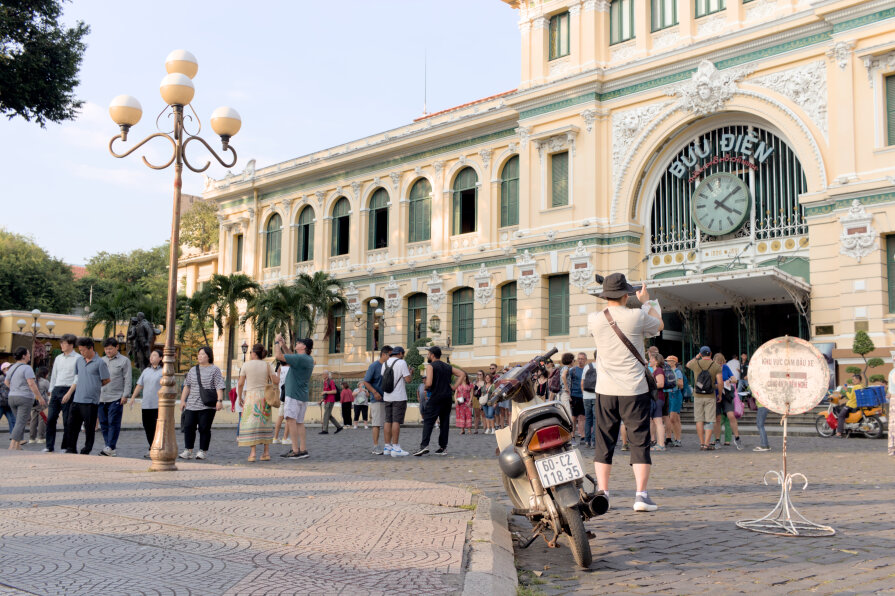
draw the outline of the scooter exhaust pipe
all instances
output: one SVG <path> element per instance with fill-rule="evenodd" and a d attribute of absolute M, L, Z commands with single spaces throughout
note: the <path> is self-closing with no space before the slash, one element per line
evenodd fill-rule
<path fill-rule="evenodd" d="M 586 502 L 585 505 L 587 511 L 590 517 L 600 516 L 606 513 L 609 509 L 609 502 L 604 493 L 599 492 Z"/>

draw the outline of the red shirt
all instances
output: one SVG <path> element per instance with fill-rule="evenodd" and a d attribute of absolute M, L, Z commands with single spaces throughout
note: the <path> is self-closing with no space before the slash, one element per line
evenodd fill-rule
<path fill-rule="evenodd" d="M 340 399 L 341 403 L 352 403 L 354 400 L 354 396 L 351 390 L 346 388 L 341 390 Z"/>
<path fill-rule="evenodd" d="M 335 382 L 332 380 L 328 379 L 324 381 L 323 390 L 324 392 L 329 391 L 336 391 L 337 389 Z M 324 394 L 324 403 L 333 403 L 336 401 L 337 393 L 331 394 Z"/>

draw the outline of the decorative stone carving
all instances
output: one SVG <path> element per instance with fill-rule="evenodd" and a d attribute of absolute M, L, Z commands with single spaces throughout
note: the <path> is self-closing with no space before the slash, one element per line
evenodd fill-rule
<path fill-rule="evenodd" d="M 393 315 L 399 311 L 401 306 L 400 289 L 394 277 L 391 276 L 388 283 L 385 288 L 385 309 L 388 314 Z"/>
<path fill-rule="evenodd" d="M 745 69 L 733 69 L 726 73 L 719 71 L 710 60 L 702 60 L 699 65 L 691 80 L 668 94 L 677 96 L 679 107 L 697 116 L 705 116 L 721 110 L 737 91 L 737 82 L 752 72 Z"/>
<path fill-rule="evenodd" d="M 436 176 L 440 175 L 442 171 L 444 166 L 444 162 L 439 160 L 440 161 L 437 161 L 433 162 L 433 166 Z"/>
<path fill-rule="evenodd" d="M 786 70 L 748 81 L 754 84 L 765 87 L 786 97 L 801 107 L 826 137 L 828 136 L 827 115 L 827 90 L 826 67 L 823 61 L 819 61 L 800 67 Z"/>
<path fill-rule="evenodd" d="M 548 240 L 548 241 L 552 242 L 556 237 L 557 233 L 555 230 L 548 230 L 545 234 Z"/>
<path fill-rule="evenodd" d="M 381 179 L 378 175 L 377 177 L 374 177 L 372 183 L 374 187 L 382 186 L 381 185 Z"/>
<path fill-rule="evenodd" d="M 726 25 L 726 15 L 725 11 L 721 11 L 721 12 L 713 16 L 701 18 L 697 22 L 697 31 L 696 36 L 699 37 L 715 35 L 723 31 Z"/>
<path fill-rule="evenodd" d="M 865 208 L 859 200 L 855 199 L 847 214 L 840 218 L 842 229 L 840 237 L 840 253 L 853 258 L 860 262 L 864 256 L 878 249 L 878 238 L 879 234 L 872 226 L 873 217 Z"/>
<path fill-rule="evenodd" d="M 588 133 L 592 132 L 594 125 L 597 111 L 593 109 L 585 109 L 580 115 L 585 123 L 585 128 Z"/>
<path fill-rule="evenodd" d="M 483 263 L 474 277 L 475 283 L 474 295 L 475 301 L 484 306 L 488 304 L 494 296 L 495 289 L 492 283 L 492 274 L 488 272 Z"/>
<path fill-rule="evenodd" d="M 518 150 L 518 146 L 515 142 L 511 142 L 508 146 L 507 151 L 510 153 L 516 153 Z"/>
<path fill-rule="evenodd" d="M 636 50 L 635 40 L 631 40 L 631 41 L 619 44 L 613 45 L 610 55 L 610 62 L 624 61 L 632 59 L 635 56 Z"/>
<path fill-rule="evenodd" d="M 400 187 L 401 173 L 397 172 L 393 172 L 389 174 L 391 179 L 393 188 L 396 193 L 399 193 Z"/>
<path fill-rule="evenodd" d="M 433 270 L 427 284 L 428 289 L 427 296 L 428 304 L 436 311 L 440 309 L 446 298 L 446 294 L 444 292 L 444 286 L 442 278 Z"/>
<path fill-rule="evenodd" d="M 523 254 L 516 257 L 518 274 L 517 275 L 517 284 L 522 290 L 526 296 L 530 296 L 534 289 L 540 281 L 540 277 L 537 271 L 537 262 L 526 248 Z"/>
<path fill-rule="evenodd" d="M 849 58 L 855 45 L 855 42 L 851 40 L 839 40 L 832 47 L 827 50 L 826 54 L 830 60 L 834 60 L 840 69 L 844 70 L 848 63 Z"/>
<path fill-rule="evenodd" d="M 248 207 L 247 210 L 250 219 L 254 219 L 255 215 L 255 209 L 252 207 Z"/>
<path fill-rule="evenodd" d="M 655 51 L 665 49 L 675 45 L 680 38 L 678 27 L 669 27 L 658 32 L 652 36 L 652 50 Z"/>
<path fill-rule="evenodd" d="M 420 176 L 422 176 L 422 170 L 421 166 L 416 166 L 414 170 L 414 174 L 419 177 Z"/>
<path fill-rule="evenodd" d="M 631 152 L 633 142 L 646 123 L 652 119 L 668 106 L 670 102 L 665 102 L 660 104 L 654 104 L 622 112 L 613 113 L 611 121 L 612 125 L 612 140 L 613 144 L 612 155 L 612 166 L 613 180 L 617 182 L 622 176 L 628 160 L 623 159 Z"/>
<path fill-rule="evenodd" d="M 343 186 L 340 185 L 336 187 L 336 196 L 339 196 L 344 194 L 344 191 Z"/>
<path fill-rule="evenodd" d="M 490 149 L 483 149 L 478 153 L 481 159 L 484 167 L 484 171 L 486 175 L 489 170 L 489 166 L 493 151 Z"/>
<path fill-rule="evenodd" d="M 351 187 L 355 200 L 359 202 L 360 200 L 360 195 L 361 185 L 360 183 L 355 181 L 351 183 Z"/>
<path fill-rule="evenodd" d="M 887 71 L 895 68 L 895 51 L 892 51 L 886 54 L 866 56 L 863 57 L 863 63 L 868 72 L 868 78 L 872 88 L 874 85 L 875 74 L 879 70 L 885 70 Z"/>
<path fill-rule="evenodd" d="M 315 196 L 317 200 L 320 207 L 322 207 L 324 203 L 325 197 L 325 192 L 321 190 L 319 190 L 315 192 Z"/>
<path fill-rule="evenodd" d="M 514 130 L 520 136 L 520 147 L 524 150 L 527 146 L 531 132 L 531 127 L 520 126 Z"/>
<path fill-rule="evenodd" d="M 358 298 L 359 292 L 354 283 L 350 281 L 343 294 L 348 304 L 348 309 L 349 313 L 359 311 L 360 308 Z"/>
<path fill-rule="evenodd" d="M 576 132 L 570 131 L 562 134 L 549 137 L 545 139 L 539 139 L 535 142 L 539 155 L 543 156 L 544 152 L 550 153 L 554 153 L 568 150 L 574 154 Z"/>
<path fill-rule="evenodd" d="M 752 3 L 750 6 L 746 7 L 745 16 L 746 21 L 760 20 L 771 16 L 777 10 L 777 0 L 761 0 L 758 2 Z"/>
<path fill-rule="evenodd" d="M 247 163 L 245 168 L 243 172 L 243 181 L 249 181 L 255 178 L 255 172 L 256 160 L 251 158 Z"/>
<path fill-rule="evenodd" d="M 570 258 L 570 263 L 571 267 L 570 274 L 570 282 L 583 290 L 593 282 L 594 270 L 590 262 L 590 258 L 583 243 L 579 241 L 575 251 Z"/>

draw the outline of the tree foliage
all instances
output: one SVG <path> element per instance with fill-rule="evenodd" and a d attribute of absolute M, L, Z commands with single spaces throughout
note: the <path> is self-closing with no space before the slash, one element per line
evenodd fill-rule
<path fill-rule="evenodd" d="M 861 372 L 866 383 L 868 367 L 869 368 L 873 366 L 868 361 L 865 355 L 875 350 L 875 345 L 869 336 L 866 331 L 861 330 L 856 332 L 852 350 L 856 354 L 860 355 L 864 362 L 864 366 Z"/>
<path fill-rule="evenodd" d="M 167 299 L 167 285 L 169 248 L 167 243 L 147 250 L 138 249 L 123 253 L 112 253 L 101 251 L 89 260 L 86 266 L 87 275 L 77 282 L 81 305 L 88 305 L 92 296 L 93 300 L 113 293 L 122 285 L 135 287 L 164 305 Z M 152 322 L 158 322 L 162 319 L 156 319 Z"/>
<path fill-rule="evenodd" d="M 78 73 L 86 46 L 83 40 L 91 28 L 79 20 L 72 28 L 63 27 L 59 22 L 62 12 L 62 0 L 4 0 L 0 5 L 0 112 L 10 118 L 18 116 L 44 127 L 46 121 L 59 122 L 75 118 L 83 102 L 75 97 L 74 91 L 79 83 Z"/>
<path fill-rule="evenodd" d="M 212 304 L 213 320 L 219 331 L 224 334 L 224 358 L 226 369 L 226 386 L 228 391 L 231 385 L 232 361 L 229 356 L 232 350 L 233 332 L 238 321 L 238 302 L 249 302 L 261 290 L 261 286 L 250 277 L 244 274 L 234 274 L 228 275 L 214 274 L 206 287 Z"/>
<path fill-rule="evenodd" d="M 331 316 L 332 310 L 339 306 L 347 310 L 347 301 L 342 294 L 342 282 L 328 273 L 317 271 L 312 274 L 302 273 L 297 276 L 295 283 L 301 293 L 307 297 L 308 306 L 313 314 L 307 334 L 312 337 L 316 329 L 316 321 L 322 318 L 326 321 L 326 326 L 324 338 L 329 337 L 332 330 L 333 321 Z"/>
<path fill-rule="evenodd" d="M 203 253 L 209 252 L 218 244 L 219 236 L 219 226 L 217 218 L 217 207 L 213 202 L 201 201 L 194 204 L 181 220 L 180 240 L 184 244 L 198 249 Z"/>
<path fill-rule="evenodd" d="M 76 305 L 77 297 L 71 268 L 60 260 L 53 258 L 30 238 L 0 229 L 0 309 L 31 310 L 35 308 L 48 312 L 66 314 Z"/>
<path fill-rule="evenodd" d="M 308 296 L 300 283 L 296 282 L 290 285 L 281 284 L 257 293 L 248 301 L 246 311 L 240 322 L 243 327 L 247 321 L 251 321 L 257 341 L 269 345 L 277 333 L 283 333 L 292 346 L 300 330 L 309 329 L 313 321 L 313 314 Z"/>
<path fill-rule="evenodd" d="M 427 337 L 416 340 L 412 345 L 408 347 L 405 360 L 412 374 L 412 382 L 420 382 L 422 379 L 422 373 L 420 369 L 425 362 L 425 358 L 419 353 L 419 348 L 424 347 L 432 340 Z"/>

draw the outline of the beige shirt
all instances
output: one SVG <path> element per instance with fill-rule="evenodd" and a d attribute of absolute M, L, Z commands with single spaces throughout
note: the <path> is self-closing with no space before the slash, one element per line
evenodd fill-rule
<path fill-rule="evenodd" d="M 637 396 L 648 392 L 648 386 L 645 376 L 645 369 L 612 329 L 601 309 L 589 315 L 588 327 L 594 338 L 597 349 L 597 381 L 595 391 L 597 395 L 628 396 Z M 630 309 L 620 306 L 612 306 L 609 310 L 618 327 L 635 347 L 642 349 L 644 345 L 644 336 L 652 336 L 658 333 L 661 323 L 660 319 L 650 316 L 645 311 L 638 309 Z"/>
<path fill-rule="evenodd" d="M 270 365 L 266 362 L 262 360 L 250 360 L 243 365 L 240 374 L 245 376 L 246 380 L 244 386 L 243 391 L 264 389 L 268 381 L 268 377 L 273 374 Z"/>

